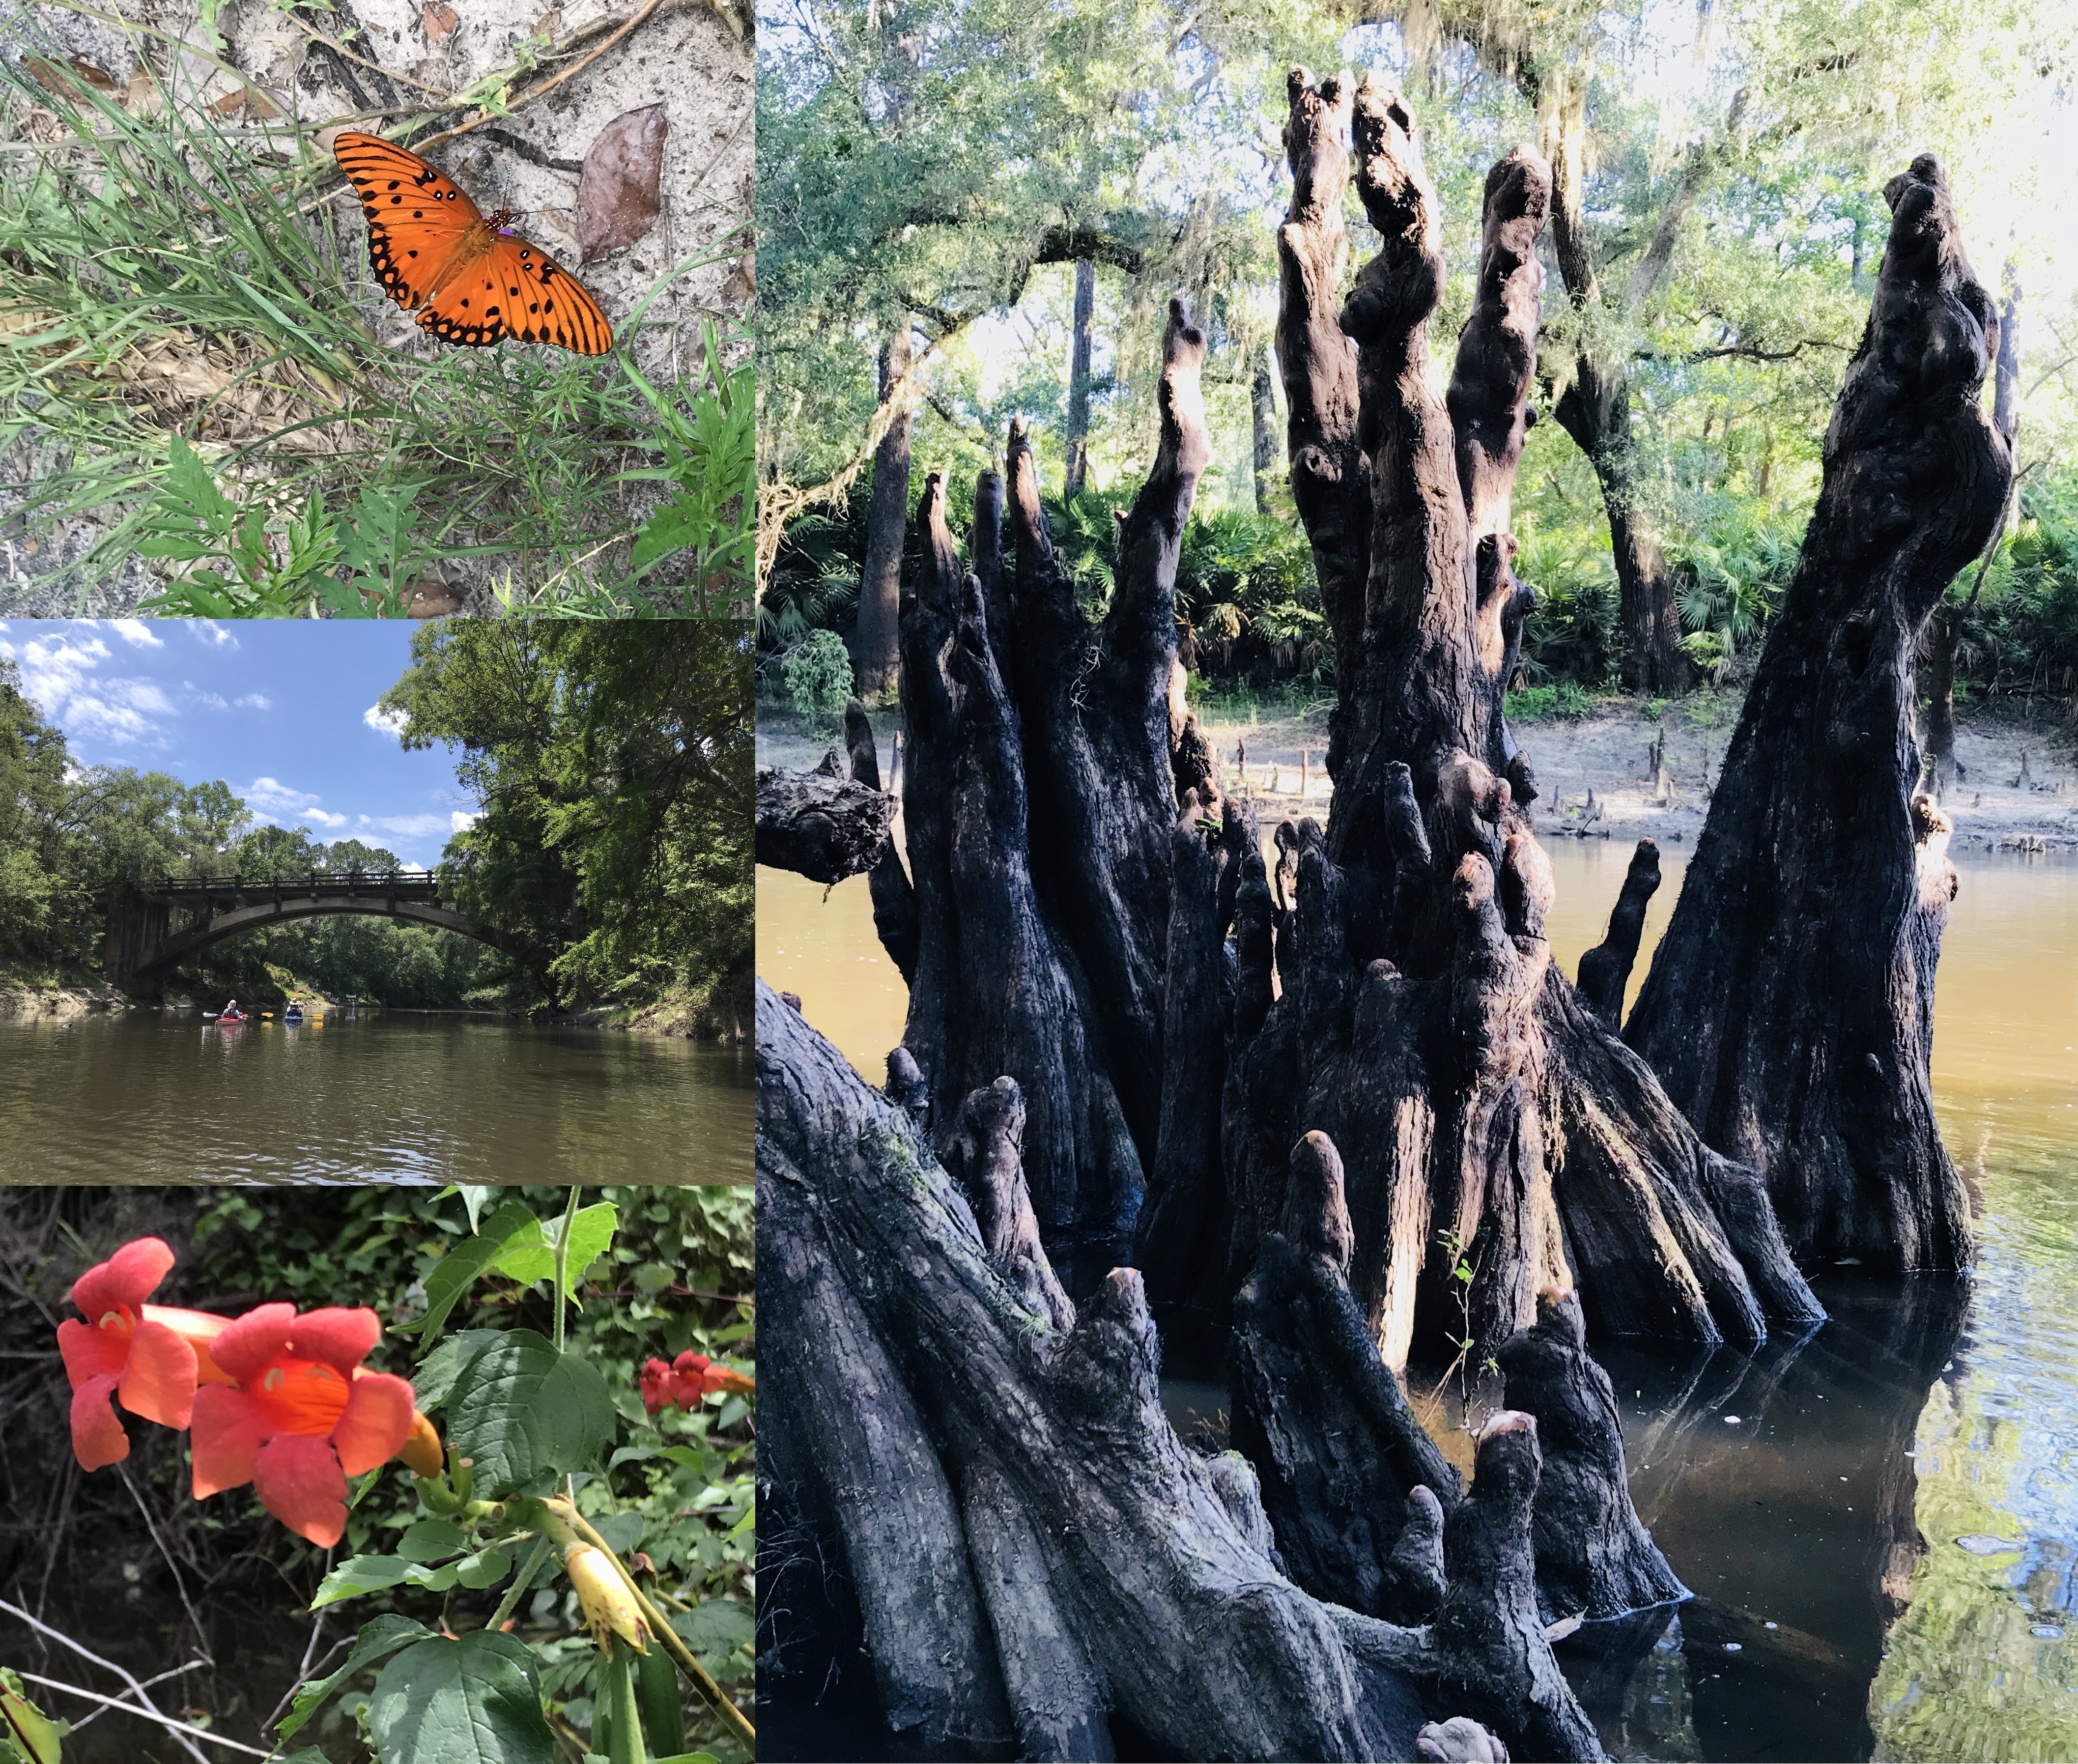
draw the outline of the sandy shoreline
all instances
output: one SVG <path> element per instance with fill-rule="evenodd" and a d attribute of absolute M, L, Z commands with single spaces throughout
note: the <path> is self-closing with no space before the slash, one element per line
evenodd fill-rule
<path fill-rule="evenodd" d="M 1654 839 L 1672 845 L 1692 844 L 1700 832 L 1738 711 L 1738 700 L 1702 694 L 1662 703 L 1655 719 L 1643 700 L 1599 700 L 1595 714 L 1577 720 L 1549 718 L 1517 724 L 1514 733 L 1529 756 L 1541 790 L 1531 815 L 1540 836 Z M 1967 850 L 2078 850 L 2078 751 L 2059 724 L 1967 712 L 1958 718 L 1959 782 L 1945 806 L 1955 824 L 1955 848 Z M 1237 779 L 1237 745 L 1244 749 L 1249 786 L 1282 814 L 1325 813 L 1329 790 L 1321 760 L 1327 740 L 1325 710 L 1303 716 L 1263 716 L 1253 722 L 1208 721 L 1206 727 L 1232 784 Z M 800 768 L 815 765 L 832 743 L 811 737 L 798 719 L 759 704 L 757 763 Z M 885 771 L 900 711 L 888 710 L 873 715 Z M 1662 739 L 1669 793 L 1663 802 L 1649 761 L 1655 739 Z"/>

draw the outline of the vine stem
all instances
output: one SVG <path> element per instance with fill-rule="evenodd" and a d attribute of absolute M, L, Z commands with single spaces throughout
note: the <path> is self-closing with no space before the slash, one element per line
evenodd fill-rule
<path fill-rule="evenodd" d="M 520 1599 L 547 1558 L 553 1545 L 547 1533 L 537 1533 L 531 1552 L 486 1626 L 491 1633 L 497 1633 L 512 1616 Z"/>
<path fill-rule="evenodd" d="M 649 1628 L 674 1664 L 729 1728 L 755 1752 L 755 1727 L 730 1700 L 700 1664 L 658 1608 L 641 1588 L 618 1554 L 565 1498 L 540 1499 L 531 1510 L 541 1516 L 552 1532 L 560 1528 L 600 1550 L 624 1583 Z"/>

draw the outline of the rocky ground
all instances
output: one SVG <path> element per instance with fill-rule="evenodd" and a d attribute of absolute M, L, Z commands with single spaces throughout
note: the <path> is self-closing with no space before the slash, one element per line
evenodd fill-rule
<path fill-rule="evenodd" d="M 41 985 L 0 976 L 0 1018 L 42 1018 L 65 1021 L 98 1012 L 121 1013 L 134 1007 L 133 1002 L 116 989 L 105 986 Z"/>
<path fill-rule="evenodd" d="M 1594 714 L 1579 719 L 1550 718 L 1517 724 L 1516 736 L 1529 756 L 1542 790 L 1532 816 L 1542 837 L 1653 838 L 1672 847 L 1692 844 L 1701 829 L 1738 711 L 1737 699 L 1708 693 L 1654 704 L 1621 698 L 1598 699 Z M 1995 713 L 1963 714 L 1958 728 L 1959 781 L 1944 805 L 1955 824 L 1955 849 L 2078 850 L 2078 747 L 2067 726 Z M 1216 703 L 1201 715 L 1232 786 L 1245 765 L 1249 786 L 1281 814 L 1325 812 L 1330 790 L 1321 761 L 1327 740 L 1325 705 L 1305 714 L 1258 715 L 1250 721 L 1224 715 Z M 832 744 L 812 736 L 797 716 L 761 703 L 757 740 L 758 764 L 811 767 Z M 874 714 L 885 770 L 899 711 Z M 1654 762 L 1655 743 L 1667 778 L 1663 790 Z"/>

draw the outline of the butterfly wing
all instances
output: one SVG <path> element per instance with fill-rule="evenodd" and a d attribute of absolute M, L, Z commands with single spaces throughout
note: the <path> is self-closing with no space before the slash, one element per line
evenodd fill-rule
<path fill-rule="evenodd" d="M 581 354 L 601 355 L 613 349 L 613 333 L 606 316 L 590 293 L 542 248 L 517 236 L 501 232 L 493 235 L 488 250 L 437 292 L 417 322 L 447 341 L 469 345 L 493 344 L 504 339 L 553 344 Z"/>
<path fill-rule="evenodd" d="M 337 137 L 335 156 L 364 202 L 372 265 L 382 285 L 404 308 L 419 308 L 417 323 L 443 340 L 466 346 L 489 346 L 510 337 L 522 341 L 553 343 L 583 354 L 606 354 L 614 347 L 611 326 L 594 298 L 548 253 L 526 240 L 492 228 L 469 197 L 436 168 L 401 147 L 378 137 L 348 133 Z"/>
<path fill-rule="evenodd" d="M 473 201 L 437 169 L 394 143 L 365 134 L 341 133 L 333 151 L 342 169 L 363 202 L 372 267 L 382 286 L 403 307 L 418 307 L 447 278 L 456 256 L 482 217 Z"/>

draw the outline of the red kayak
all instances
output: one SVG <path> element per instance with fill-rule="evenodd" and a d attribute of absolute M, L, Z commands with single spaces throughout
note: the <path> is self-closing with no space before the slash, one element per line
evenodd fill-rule
<path fill-rule="evenodd" d="M 246 1013 L 225 1013 L 215 1020 L 220 1024 L 242 1024 L 248 1020 Z"/>

